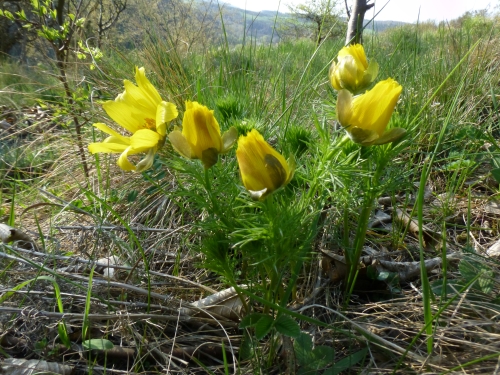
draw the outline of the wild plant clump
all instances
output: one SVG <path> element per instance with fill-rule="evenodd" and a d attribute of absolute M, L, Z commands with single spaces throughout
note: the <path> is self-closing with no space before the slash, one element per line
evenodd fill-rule
<path fill-rule="evenodd" d="M 475 38 L 471 27 L 467 38 L 457 39 L 457 31 L 425 24 L 425 34 L 409 27 L 373 35 L 364 42 L 345 45 L 330 39 L 262 46 L 244 43 L 232 49 L 227 40 L 219 47 L 198 52 L 155 34 L 128 57 L 99 48 L 99 57 L 87 65 L 83 82 L 72 86 L 68 58 L 64 56 L 61 103 L 40 102 L 34 113 L 24 108 L 16 118 L 0 115 L 0 121 L 9 125 L 9 135 L 0 137 L 2 183 L 0 274 L 0 356 L 4 372 L 24 367 L 55 373 L 267 373 L 271 374 L 410 373 L 493 373 L 499 356 L 498 331 L 498 209 L 499 158 L 498 89 L 500 61 L 490 41 Z M 70 31 L 84 30 L 85 18 L 73 14 L 64 28 L 53 27 L 58 14 L 42 14 L 50 1 L 33 2 L 38 19 L 51 19 L 43 36 L 52 46 L 69 39 Z M 55 125 L 36 134 L 42 120 L 35 113 L 49 113 Z M 4 17 L 30 23 L 29 15 L 3 13 Z M 85 56 L 97 53 L 84 42 L 75 44 Z M 448 54 L 447 37 L 465 49 Z M 31 131 L 21 139 L 13 129 L 20 126 Z M 492 25 L 491 38 L 500 35 Z"/>

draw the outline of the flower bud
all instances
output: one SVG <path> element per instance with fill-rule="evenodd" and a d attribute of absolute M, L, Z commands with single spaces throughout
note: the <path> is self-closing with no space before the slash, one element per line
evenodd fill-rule
<path fill-rule="evenodd" d="M 241 136 L 238 141 L 238 147 L 236 153 L 242 180 L 245 187 L 254 199 L 262 199 L 280 188 L 285 186 L 292 179 L 295 169 L 295 163 L 293 159 L 285 160 L 283 156 L 274 149 L 268 144 L 257 130 L 254 129 L 245 136 Z"/>
<path fill-rule="evenodd" d="M 376 84 L 372 89 L 363 94 L 354 97 L 348 90 L 340 90 L 338 95 L 337 104 L 337 116 L 340 123 L 347 131 L 351 139 L 355 142 L 364 146 L 385 144 L 396 140 L 400 138 L 405 134 L 406 130 L 402 128 L 393 128 L 388 131 L 386 129 L 403 87 L 394 80 L 390 78 Z"/>
<path fill-rule="evenodd" d="M 363 47 L 360 43 L 342 48 L 339 52 L 337 58 L 337 62 L 333 61 L 329 71 L 329 76 L 332 86 L 337 90 L 346 89 L 353 93 L 358 93 L 367 88 L 375 79 L 378 73 L 379 67 L 377 63 L 373 61 L 368 63 Z"/>
<path fill-rule="evenodd" d="M 187 158 L 194 159 L 200 159 L 207 169 L 213 166 L 218 161 L 218 154 L 228 152 L 235 142 L 237 137 L 237 131 L 233 126 L 221 137 L 219 125 L 213 114 L 213 110 L 209 110 L 206 106 L 201 105 L 197 102 L 186 101 L 186 110 L 183 117 L 182 130 L 175 128 L 168 136 L 175 150 L 180 154 Z"/>

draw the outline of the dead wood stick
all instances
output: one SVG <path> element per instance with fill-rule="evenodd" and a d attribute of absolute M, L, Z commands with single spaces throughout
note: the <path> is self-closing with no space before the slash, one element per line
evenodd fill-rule
<path fill-rule="evenodd" d="M 394 272 L 398 274 L 400 281 L 407 281 L 411 279 L 415 278 L 419 276 L 421 271 L 421 264 L 419 261 L 411 262 L 398 262 L 388 261 L 380 259 L 375 259 L 372 264 L 379 272 L 384 271 Z M 424 261 L 426 270 L 429 271 L 441 265 L 442 263 L 442 257 L 437 257 L 430 259 Z M 462 255 L 457 253 L 448 254 L 446 259 L 449 261 L 454 260 L 460 260 L 462 257 Z"/>
<path fill-rule="evenodd" d="M 401 281 L 408 281 L 413 278 L 417 278 L 420 274 L 420 262 L 396 262 L 379 259 L 379 255 L 375 255 L 371 256 L 365 256 L 360 259 L 360 266 L 374 266 L 378 272 L 393 272 L 398 273 L 399 279 Z M 344 265 L 346 264 L 345 257 L 332 253 L 333 252 L 322 251 L 325 255 L 333 260 L 335 264 L 336 275 L 335 273 L 336 280 L 340 280 L 346 276 L 347 269 Z M 431 259 L 425 260 L 425 266 L 428 272 L 429 271 L 442 264 L 442 257 L 437 257 Z M 447 261 L 454 261 L 462 259 L 462 254 L 456 253 L 451 253 L 447 255 Z M 386 255 L 382 253 L 381 256 Z"/>

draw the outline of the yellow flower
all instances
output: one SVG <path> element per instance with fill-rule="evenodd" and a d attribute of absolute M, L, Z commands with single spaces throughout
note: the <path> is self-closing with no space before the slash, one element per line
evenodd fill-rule
<path fill-rule="evenodd" d="M 200 159 L 206 169 L 210 168 L 217 162 L 219 154 L 227 152 L 232 147 L 236 140 L 237 136 L 237 131 L 233 126 L 226 132 L 221 137 L 219 125 L 213 114 L 213 110 L 209 110 L 206 106 L 201 105 L 197 102 L 186 101 L 186 110 L 184 114 L 182 126 L 182 131 L 176 127 L 168 136 L 174 149 L 183 156 L 190 159 Z"/>
<path fill-rule="evenodd" d="M 262 199 L 273 192 L 289 183 L 293 176 L 295 169 L 295 162 L 292 158 L 286 161 L 283 156 L 271 147 L 257 130 L 254 129 L 245 136 L 241 136 L 238 141 L 238 147 L 236 153 L 242 180 L 245 187 L 250 193 L 253 199 Z"/>
<path fill-rule="evenodd" d="M 178 111 L 174 104 L 162 100 L 158 92 L 146 77 L 144 68 L 136 68 L 135 78 L 138 86 L 127 80 L 124 80 L 125 91 L 117 96 L 115 100 L 104 103 L 103 108 L 111 119 L 132 134 L 128 137 L 120 134 L 103 123 L 96 123 L 92 125 L 111 136 L 102 142 L 89 144 L 88 148 L 91 153 L 121 153 L 117 163 L 120 168 L 126 171 L 136 171 L 140 172 L 150 168 L 154 160 L 154 155 L 163 145 L 165 140 L 167 124 L 178 116 Z M 147 156 L 135 165 L 128 160 L 128 156 L 144 152 Z"/>
<path fill-rule="evenodd" d="M 357 93 L 368 87 L 375 79 L 378 73 L 379 67 L 377 63 L 373 61 L 368 62 L 362 44 L 355 44 L 342 48 L 339 52 L 337 58 L 337 62 L 333 61 L 329 71 L 329 76 L 331 84 L 336 90 L 347 89 L 353 93 Z"/>
<path fill-rule="evenodd" d="M 364 146 L 375 145 L 380 145 L 397 140 L 405 134 L 406 130 L 402 128 L 393 128 L 386 132 L 385 130 L 388 124 L 403 87 L 394 80 L 390 78 L 376 84 L 372 89 L 361 95 L 353 96 L 348 90 L 340 90 L 338 95 L 337 104 L 337 116 L 340 123 L 347 131 L 350 137 L 354 142 L 359 143 Z"/>

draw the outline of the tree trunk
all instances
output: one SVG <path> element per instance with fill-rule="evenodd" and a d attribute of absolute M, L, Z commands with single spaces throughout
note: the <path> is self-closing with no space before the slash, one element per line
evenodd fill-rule
<path fill-rule="evenodd" d="M 348 26 L 345 45 L 353 44 L 362 43 L 362 35 L 364 18 L 366 11 L 373 7 L 375 4 L 368 4 L 369 0 L 353 0 L 353 5 L 350 16 Z"/>

